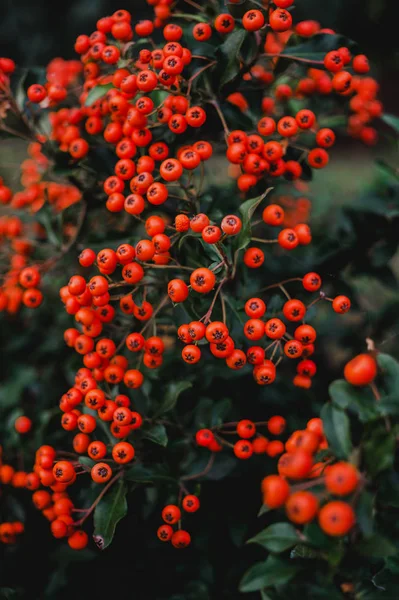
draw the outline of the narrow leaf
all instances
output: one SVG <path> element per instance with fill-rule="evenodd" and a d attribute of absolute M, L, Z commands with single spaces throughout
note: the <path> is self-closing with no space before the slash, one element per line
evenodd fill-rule
<path fill-rule="evenodd" d="M 110 489 L 101 500 L 94 511 L 94 529 L 93 538 L 96 544 L 100 549 L 104 549 L 109 546 L 112 541 L 117 523 L 127 514 L 127 506 L 126 497 L 127 489 L 124 481 L 117 481 Z"/>
<path fill-rule="evenodd" d="M 302 568 L 298 565 L 274 556 L 269 556 L 267 560 L 263 562 L 259 562 L 252 566 L 245 574 L 240 583 L 239 588 L 241 592 L 252 592 L 262 590 L 260 589 L 276 585 L 282 585 L 288 583 L 296 574 Z"/>
<path fill-rule="evenodd" d="M 92 88 L 88 94 L 88 95 L 84 103 L 85 106 L 90 106 L 94 103 L 99 99 L 103 97 L 106 93 L 114 87 L 112 83 L 107 83 L 109 84 L 98 85 Z"/>
<path fill-rule="evenodd" d="M 164 424 L 156 424 L 148 428 L 142 430 L 142 437 L 162 446 L 166 447 L 168 443 L 168 438 L 166 430 Z"/>
<path fill-rule="evenodd" d="M 186 390 L 192 387 L 192 383 L 188 381 L 181 381 L 177 382 L 172 382 L 168 387 L 162 404 L 154 414 L 154 419 L 172 410 L 176 405 L 178 399 L 181 394 Z"/>
<path fill-rule="evenodd" d="M 236 249 L 239 250 L 244 248 L 250 243 L 251 239 L 251 220 L 256 209 L 259 205 L 270 192 L 274 188 L 268 188 L 261 196 L 254 198 L 248 200 L 241 204 L 239 210 L 242 216 L 242 228 L 240 233 L 237 239 L 237 245 Z"/>
<path fill-rule="evenodd" d="M 350 433 L 350 425 L 348 417 L 344 411 L 336 407 L 330 403 L 324 405 L 321 411 L 321 417 L 323 421 L 324 429 L 327 438 L 331 446 L 337 457 L 342 458 L 348 458 L 351 452 L 352 448 Z"/>
<path fill-rule="evenodd" d="M 247 543 L 255 543 L 260 545 L 271 552 L 282 552 L 296 545 L 299 541 L 299 537 L 294 527 L 287 523 L 277 523 L 268 527 L 254 537 L 249 539 Z"/>

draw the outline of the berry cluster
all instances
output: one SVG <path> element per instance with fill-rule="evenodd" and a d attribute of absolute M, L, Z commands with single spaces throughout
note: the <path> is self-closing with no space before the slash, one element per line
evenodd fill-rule
<path fill-rule="evenodd" d="M 280 440 L 276 439 L 271 440 L 259 433 L 258 429 L 266 426 L 270 435 L 279 436 L 284 432 L 286 425 L 286 421 L 282 416 L 276 415 L 264 422 L 256 422 L 246 419 L 236 422 L 225 423 L 212 429 L 202 429 L 197 432 L 195 438 L 198 446 L 207 448 L 212 452 L 221 452 L 224 446 L 232 448 L 236 457 L 243 460 L 248 459 L 254 454 L 260 455 L 265 454 L 271 457 L 275 457 L 282 453 L 284 449 L 284 445 Z M 240 439 L 233 444 L 229 442 L 225 439 L 224 435 L 237 435 Z"/>
<path fill-rule="evenodd" d="M 314 457 L 317 452 L 328 449 L 328 444 L 323 434 L 323 424 L 320 418 L 314 418 L 309 421 L 305 430 L 299 430 L 294 432 L 285 443 L 285 453 L 279 458 L 278 465 L 279 475 L 269 475 L 263 479 L 262 484 L 263 502 L 268 508 L 272 509 L 284 506 L 288 519 L 299 526 L 309 523 L 318 516 L 319 527 L 327 534 L 333 536 L 344 536 L 355 524 L 355 514 L 351 505 L 340 499 L 330 499 L 320 507 L 320 502 L 331 496 L 345 497 L 353 493 L 361 482 L 361 476 L 355 467 L 350 463 L 341 461 L 337 462 L 327 454 L 322 461 L 315 462 Z M 286 480 L 301 481 L 292 485 Z M 310 487 L 318 491 L 310 492 Z"/>

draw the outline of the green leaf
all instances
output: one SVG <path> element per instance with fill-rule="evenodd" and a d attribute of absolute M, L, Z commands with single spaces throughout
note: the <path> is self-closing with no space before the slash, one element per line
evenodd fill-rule
<path fill-rule="evenodd" d="M 142 429 L 142 437 L 162 446 L 166 447 L 168 443 L 168 438 L 166 430 L 164 424 L 156 424 L 145 429 Z"/>
<path fill-rule="evenodd" d="M 259 562 L 254 565 L 246 572 L 241 581 L 239 586 L 240 592 L 254 592 L 272 586 L 285 584 L 292 579 L 301 568 L 301 567 L 293 563 L 274 556 L 269 556 L 267 560 L 263 562 Z"/>
<path fill-rule="evenodd" d="M 211 419 L 211 423 L 210 423 L 212 427 L 219 426 L 223 423 L 227 415 L 231 411 L 232 403 L 230 399 L 225 398 L 215 403 L 214 407 L 212 409 Z"/>
<path fill-rule="evenodd" d="M 336 407 L 330 403 L 324 405 L 321 411 L 321 417 L 323 421 L 324 431 L 332 449 L 338 458 L 348 458 L 352 450 L 352 446 L 350 434 L 350 423 L 348 417 L 344 411 Z"/>
<path fill-rule="evenodd" d="M 226 7 L 231 15 L 235 18 L 242 18 L 246 12 L 254 7 L 253 3 L 249 0 L 241 0 L 237 2 L 227 2 Z"/>
<path fill-rule="evenodd" d="M 84 106 L 90 106 L 105 95 L 106 93 L 114 87 L 112 83 L 106 83 L 108 84 L 98 85 L 91 89 L 84 103 Z"/>
<path fill-rule="evenodd" d="M 127 489 L 124 481 L 119 481 L 114 484 L 97 505 L 94 512 L 94 529 L 93 538 L 96 544 L 100 549 L 104 549 L 109 546 L 112 541 L 117 523 L 127 514 L 127 504 L 126 497 Z"/>
<path fill-rule="evenodd" d="M 240 54 L 241 48 L 248 33 L 243 29 L 239 29 L 232 32 L 220 46 L 218 50 L 219 60 L 223 69 L 219 84 L 219 89 L 232 80 L 239 74 L 240 68 Z"/>
<path fill-rule="evenodd" d="M 374 496 L 370 493 L 366 491 L 363 491 L 360 496 L 356 505 L 356 510 L 357 522 L 365 538 L 369 538 L 373 534 L 374 526 L 373 514 L 374 508 Z"/>
<path fill-rule="evenodd" d="M 78 461 L 81 464 L 91 469 L 96 463 L 94 460 L 86 456 L 79 456 Z"/>
<path fill-rule="evenodd" d="M 393 432 L 387 432 L 385 428 L 381 426 L 373 430 L 371 434 L 365 434 L 363 443 L 364 453 L 364 458 L 368 472 L 372 477 L 385 470 L 393 468 L 395 453 L 396 441 Z"/>
<path fill-rule="evenodd" d="M 387 124 L 398 134 L 399 134 L 399 117 L 396 116 L 391 114 L 384 113 L 381 117 L 382 120 Z"/>
<path fill-rule="evenodd" d="M 353 42 L 341 35 L 321 34 L 314 35 L 310 40 L 297 45 L 293 46 L 288 45 L 281 53 L 283 55 L 288 55 L 291 60 L 300 59 L 304 59 L 307 61 L 315 62 L 317 64 L 324 59 L 325 55 L 330 51 L 335 50 L 340 47 L 344 46 L 348 47 L 353 46 Z M 324 68 L 322 64 L 317 68 Z"/>
<path fill-rule="evenodd" d="M 2 410 L 4 410 L 20 404 L 22 399 L 22 395 L 26 387 L 34 382 L 37 376 L 35 369 L 33 367 L 23 366 L 25 367 L 12 372 L 11 374 L 0 387 L 0 399 Z"/>
<path fill-rule="evenodd" d="M 383 557 L 392 556 L 396 554 L 397 550 L 390 540 L 383 536 L 378 534 L 375 534 L 366 540 L 363 539 L 362 541 L 355 545 L 355 550 L 360 554 L 364 556 L 369 556 L 383 558 Z"/>
<path fill-rule="evenodd" d="M 154 414 L 154 419 L 172 410 L 176 405 L 178 399 L 181 394 L 186 390 L 191 388 L 193 384 L 189 381 L 179 381 L 177 382 L 171 382 L 168 386 L 164 399 L 160 407 L 156 410 Z"/>
<path fill-rule="evenodd" d="M 293 549 L 290 554 L 290 558 L 294 558 L 311 559 L 319 558 L 323 555 L 320 550 L 315 550 L 303 544 L 297 544 Z"/>
<path fill-rule="evenodd" d="M 247 543 L 255 543 L 260 545 L 271 552 L 282 552 L 296 545 L 299 541 L 299 537 L 294 527 L 287 523 L 275 523 L 247 541 Z"/>
<path fill-rule="evenodd" d="M 145 467 L 140 464 L 135 464 L 126 471 L 124 476 L 126 480 L 139 483 L 169 482 L 176 483 L 176 480 L 163 471 L 161 467 L 153 468 L 153 469 Z"/>
<path fill-rule="evenodd" d="M 268 188 L 261 196 L 254 198 L 250 199 L 246 201 L 240 205 L 239 210 L 242 216 L 242 228 L 240 233 L 237 239 L 236 251 L 244 248 L 250 243 L 251 239 L 251 220 L 254 213 L 256 209 L 259 205 L 270 192 L 274 188 Z"/>
<path fill-rule="evenodd" d="M 378 354 L 376 358 L 378 365 L 382 372 L 384 387 L 389 395 L 397 395 L 399 403 L 399 364 L 392 356 L 385 354 Z"/>
<path fill-rule="evenodd" d="M 359 389 L 352 386 L 344 380 L 335 380 L 329 387 L 329 394 L 334 405 L 342 409 L 348 408 L 356 412 L 362 422 L 367 422 L 379 417 L 379 412 L 374 398 L 371 394 L 368 389 Z"/>

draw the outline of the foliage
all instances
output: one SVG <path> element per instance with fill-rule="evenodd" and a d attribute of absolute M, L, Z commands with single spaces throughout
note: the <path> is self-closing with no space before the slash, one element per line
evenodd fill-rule
<path fill-rule="evenodd" d="M 365 93 L 372 98 L 357 111 L 368 122 L 359 125 L 349 99 L 360 95 L 300 93 L 313 69 L 314 82 L 333 78 L 322 65 L 326 53 L 344 46 L 357 55 L 356 26 L 346 36 L 321 32 L 307 38 L 296 31 L 289 37 L 269 30 L 247 31 L 240 20 L 257 3 L 210 1 L 199 6 L 179 0 L 169 21 L 182 26 L 182 45 L 191 49 L 194 58 L 185 67 L 177 88 L 160 85 L 146 93 L 155 108 L 148 117 L 153 144 L 166 141 L 170 157 L 178 157 L 181 147 L 209 140 L 214 154 L 196 168 L 186 169 L 177 183 L 162 179 L 157 161 L 154 180 L 165 182 L 170 196 L 159 206 L 133 185 L 130 190 L 145 198 L 145 210 L 130 214 L 123 204 L 114 211 L 104 190 L 116 167 L 115 144 L 103 138 L 104 123 L 111 122 L 108 109 L 101 115 L 102 129 L 92 136 L 86 128 L 87 118 L 113 99 L 115 68 L 143 71 L 140 50 L 165 45 L 161 29 L 117 44 L 122 56 L 115 65 L 101 64 L 100 75 L 82 76 L 80 63 L 55 60 L 45 69 L 17 67 L 14 74 L 0 73 L 1 236 L 4 282 L 19 290 L 18 276 L 25 263 L 41 273 L 32 311 L 24 291 L 2 294 L 0 345 L 4 350 L 0 367 L 1 444 L 4 464 L 24 473 L 38 467 L 38 449 L 45 444 L 55 448 L 54 461 L 70 460 L 79 477 L 66 491 L 73 502 L 75 527 L 88 533 L 88 546 L 77 551 L 50 535 L 51 512 L 41 514 L 32 505 L 32 490 L 1 481 L 0 536 L 6 542 L 1 525 L 22 521 L 26 530 L 11 543 L 0 543 L 0 598 L 16 599 L 109 597 L 116 589 L 144 599 L 173 600 L 224 598 L 363 598 L 396 597 L 398 586 L 398 531 L 399 484 L 395 452 L 398 432 L 399 367 L 397 361 L 399 184 L 394 155 L 397 150 L 398 117 L 385 113 L 370 125 L 369 104 L 378 113 L 376 90 L 366 74 Z M 118 441 L 108 423 L 100 419 L 90 441 L 104 441 L 107 450 L 105 466 L 112 465 L 113 475 L 105 485 L 91 480 L 90 472 L 97 462 L 85 452 L 69 454 L 77 431 L 61 427 L 60 398 L 76 384 L 76 373 L 86 362 L 64 339 L 64 332 L 82 326 L 74 321 L 74 310 L 64 310 L 58 296 L 73 275 L 93 277 L 99 264 L 84 269 L 77 256 L 88 247 L 97 254 L 125 243 L 135 247 L 148 238 L 147 219 L 155 214 L 164 220 L 172 261 L 141 260 L 145 274 L 136 287 L 124 279 L 121 265 L 106 274 L 116 317 L 96 339 L 111 339 L 131 367 L 144 373 L 144 384 L 132 389 L 124 373 L 117 385 L 104 378 L 107 361 L 96 371 L 97 383 L 109 399 L 125 394 L 144 423 L 129 435 L 136 457 L 127 466 L 114 462 L 110 452 Z M 356 510 L 356 525 L 342 538 L 325 535 L 316 518 L 302 527 L 288 523 L 282 507 L 277 512 L 261 504 L 260 481 L 276 471 L 277 456 L 267 450 L 242 461 L 232 436 L 243 418 L 256 423 L 257 431 L 276 443 L 320 415 L 326 437 L 314 460 L 328 464 L 347 460 L 361 473 L 360 485 L 345 500 Z M 294 181 L 264 170 L 254 176 L 247 164 L 231 164 L 227 173 L 226 140 L 233 129 L 255 134 L 263 116 L 295 116 L 304 108 L 316 113 L 316 128 L 331 128 L 338 137 L 327 167 L 320 172 L 307 156 L 316 145 L 314 131 L 301 130 L 299 140 L 271 134 L 284 148 L 284 162 L 290 161 Z M 314 357 L 317 375 L 285 359 L 281 342 L 253 341 L 243 331 L 250 314 L 243 308 L 250 297 L 262 297 L 268 306 L 262 320 L 280 317 L 288 293 L 306 305 L 306 320 L 318 331 Z M 215 359 L 205 338 L 194 344 L 203 356 L 195 366 L 181 360 L 183 346 L 175 334 L 190 321 L 225 321 L 239 353 L 234 363 Z M 179 505 L 190 494 L 200 499 L 201 509 L 172 527 L 190 531 L 191 546 L 181 551 L 155 538 L 164 506 Z M 156 109 L 172 103 L 174 95 L 206 110 L 205 124 L 176 133 L 171 126 L 158 124 Z M 241 220 L 238 235 L 223 235 L 218 243 L 207 243 L 199 230 L 176 230 L 176 215 L 192 217 L 203 212 L 218 226 L 227 214 Z M 206 267 L 217 276 L 215 288 L 207 295 L 191 291 L 184 302 L 170 302 L 166 292 L 171 278 L 186 281 L 198 267 Z M 378 361 L 376 387 L 355 387 L 342 378 L 345 362 L 367 349 Z M 133 331 L 161 339 L 166 351 L 156 369 L 145 355 L 131 353 L 124 340 Z M 248 346 L 260 344 L 279 369 L 273 385 L 258 385 L 253 365 L 246 363 Z M 211 23 L 222 10 L 235 16 L 235 31 L 226 35 L 214 30 L 205 42 L 193 37 L 193 26 L 204 21 Z M 77 35 L 89 30 L 103 11 L 71 2 L 67 9 Z M 309 223 L 312 233 L 290 253 L 275 233 Z M 78 136 L 88 143 L 88 152 L 73 156 L 73 140 L 63 139 L 74 109 L 79 107 Z M 134 313 L 117 309 L 130 294 L 137 308 L 150 301 L 153 312 L 144 322 Z M 324 285 L 311 298 L 301 283 L 306 273 L 317 271 Z M 310 1 L 292 11 L 295 24 L 302 18 L 318 18 L 319 5 Z M 284 222 L 269 224 L 262 216 L 270 203 L 284 208 Z M 336 26 L 340 19 L 340 3 L 333 3 L 324 14 L 322 26 Z M 41 103 L 28 102 L 27 91 L 36 83 L 44 84 L 47 96 Z M 264 248 L 264 264 L 255 269 L 245 253 L 255 245 Z M 330 303 L 339 293 L 350 299 L 351 311 L 341 316 Z M 218 452 L 198 444 L 198 431 L 211 429 Z M 57 80 L 67 92 L 66 100 L 49 99 L 49 87 Z M 268 425 L 275 414 L 283 416 L 287 433 L 277 435 Z M 33 428 L 24 435 L 14 429 L 17 417 L 29 416 Z M 138 16 L 153 19 L 153 6 L 137 7 Z M 79 406 L 85 418 L 98 415 L 82 401 Z M 299 323 L 283 317 L 291 337 Z M 360 143 L 376 143 L 380 134 L 377 150 L 360 150 Z M 149 143 L 133 157 L 136 164 L 148 153 Z M 33 46 L 29 63 L 44 50 Z M 10 154 L 21 170 L 7 168 Z M 319 481 L 315 483 L 322 504 L 326 500 Z M 17 214 L 22 229 L 11 235 Z M 69 118 L 60 123 L 66 106 Z M 64 56 L 72 57 L 70 43 Z M 30 573 L 26 584 L 20 573 Z"/>

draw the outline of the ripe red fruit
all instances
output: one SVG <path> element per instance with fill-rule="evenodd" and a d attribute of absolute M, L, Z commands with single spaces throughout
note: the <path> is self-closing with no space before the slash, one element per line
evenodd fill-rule
<path fill-rule="evenodd" d="M 344 370 L 344 377 L 349 383 L 355 386 L 364 386 L 370 384 L 375 378 L 377 374 L 377 364 L 374 358 L 368 354 L 360 354 L 355 357 L 346 364 Z"/>
<path fill-rule="evenodd" d="M 335 537 L 339 537 L 345 535 L 354 525 L 356 521 L 355 513 L 350 505 L 342 501 L 333 501 L 324 505 L 319 512 L 318 520 L 321 528 L 326 534 Z"/>

